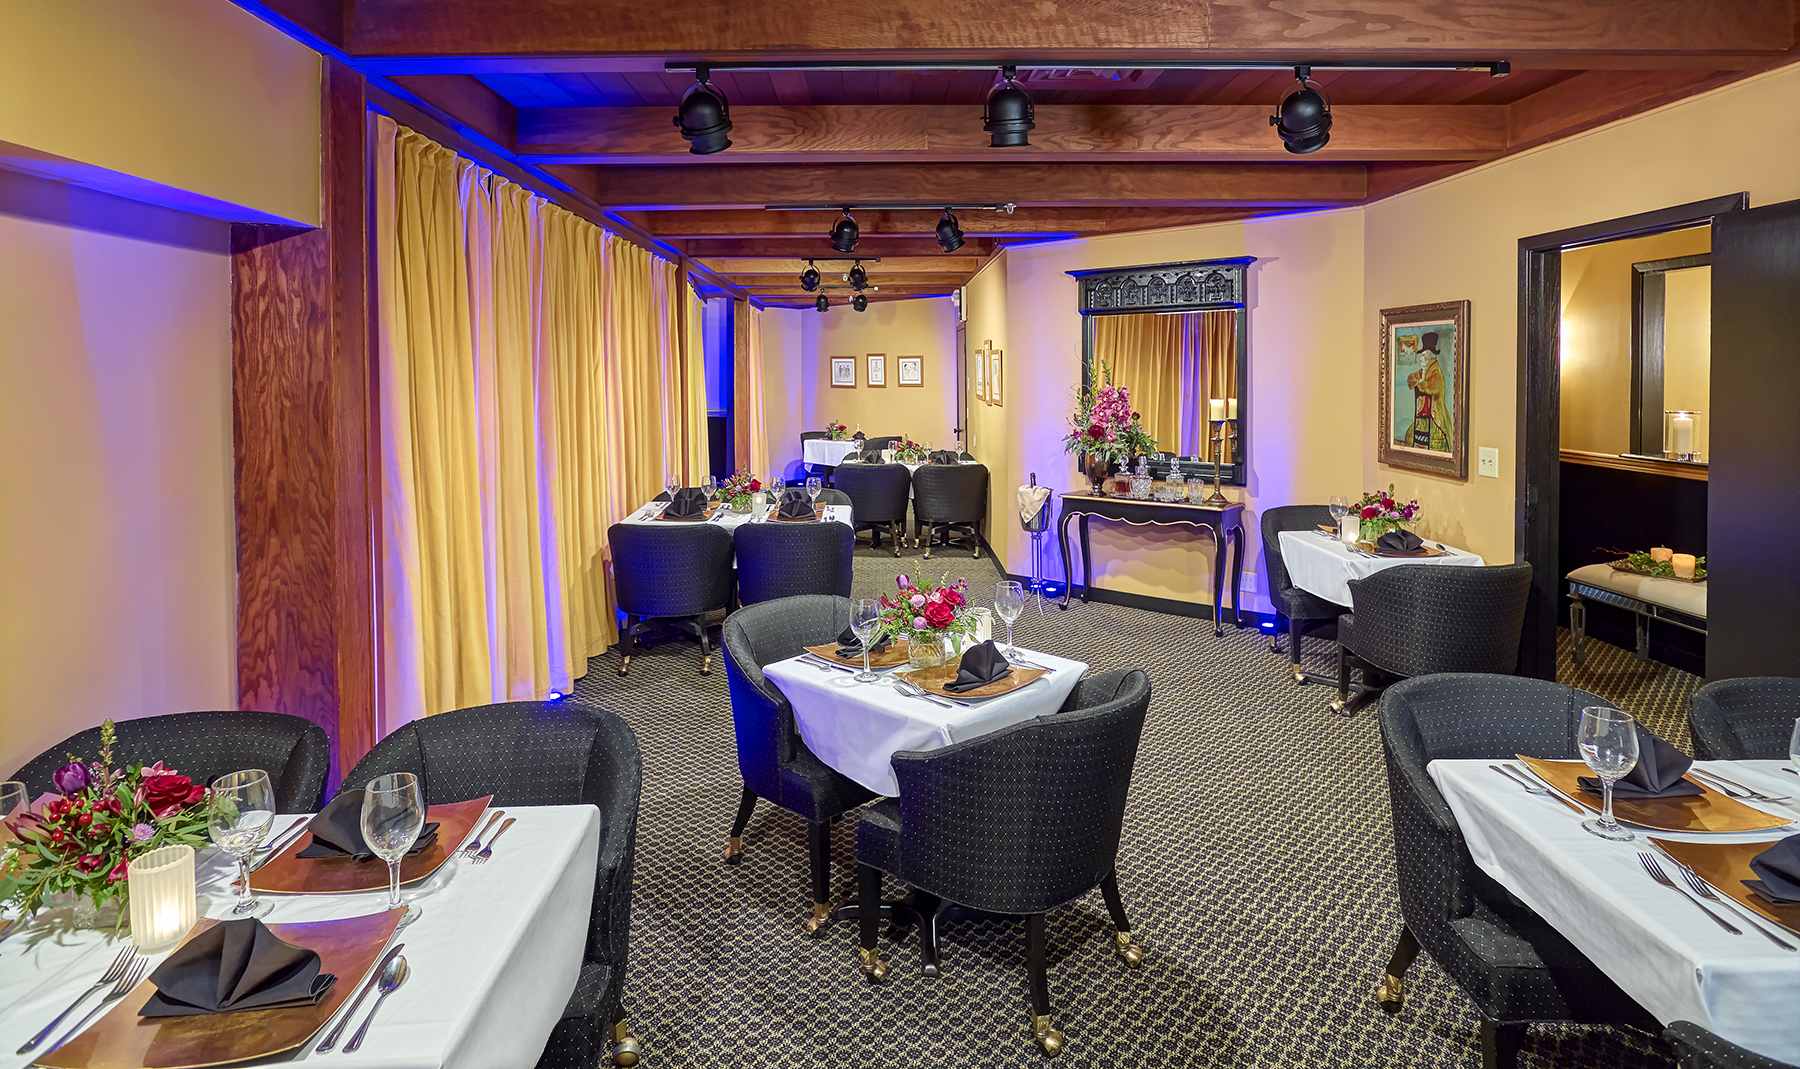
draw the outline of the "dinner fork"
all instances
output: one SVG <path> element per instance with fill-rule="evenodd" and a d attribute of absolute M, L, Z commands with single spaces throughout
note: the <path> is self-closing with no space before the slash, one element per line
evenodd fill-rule
<path fill-rule="evenodd" d="M 908 680 L 895 675 L 894 680 L 897 687 L 903 695 L 916 698 L 944 708 L 956 708 L 954 704 L 936 697 L 925 691 L 916 684 Z"/>
<path fill-rule="evenodd" d="M 465 856 L 472 857 L 479 852 L 482 844 L 481 840 L 487 837 L 488 833 L 504 815 L 504 810 L 496 810 L 491 816 L 481 831 L 463 850 Z"/>
<path fill-rule="evenodd" d="M 1666 874 L 1655 856 L 1640 850 L 1638 854 L 1641 864 L 1647 873 L 1656 882 L 1675 891 L 1692 903 L 1721 927 L 1735 935 L 1742 935 L 1741 931 L 1673 882 Z"/>
<path fill-rule="evenodd" d="M 1700 878 L 1694 870 L 1678 861 L 1672 862 L 1689 887 L 1702 898 L 1724 905 L 1726 900 L 1716 893 L 1708 883 Z M 1782 939 L 1745 914 L 1744 918 L 1759 932 L 1783 949 L 1791 952 L 1796 951 L 1796 947 Z M 1740 906 L 1737 912 L 1744 913 Z"/>
<path fill-rule="evenodd" d="M 76 1026 L 63 1036 L 57 1047 L 63 1046 L 80 1033 L 91 1021 L 111 1004 L 123 998 L 139 985 L 147 970 L 149 962 L 148 957 L 136 957 L 131 964 L 102 999 Z"/>
<path fill-rule="evenodd" d="M 482 865 L 491 859 L 493 847 L 499 838 L 516 822 L 514 818 L 508 818 L 488 841 L 481 851 L 474 856 L 471 864 Z"/>
<path fill-rule="evenodd" d="M 1690 772 L 1718 782 L 1721 786 L 1722 791 L 1730 797 L 1769 802 L 1785 801 L 1789 800 L 1789 796 L 1774 796 L 1765 794 L 1721 775 L 1709 769 L 1691 768 Z"/>
<path fill-rule="evenodd" d="M 18 1049 L 16 1053 L 21 1055 L 29 1053 L 35 1049 L 82 1003 L 91 995 L 120 979 L 125 973 L 136 955 L 134 947 L 128 945 L 122 949 L 99 980 L 86 990 L 57 1017 Z"/>
<path fill-rule="evenodd" d="M 1518 784 L 1529 793 L 1552 798 L 1579 814 L 1584 812 L 1579 806 L 1565 798 L 1561 794 L 1531 780 L 1506 766 L 1491 763 L 1490 768 Z"/>

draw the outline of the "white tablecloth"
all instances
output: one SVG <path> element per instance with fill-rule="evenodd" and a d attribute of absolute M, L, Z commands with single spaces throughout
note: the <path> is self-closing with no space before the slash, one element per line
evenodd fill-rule
<path fill-rule="evenodd" d="M 817 668 L 800 657 L 765 666 L 764 673 L 793 705 L 800 735 L 815 755 L 827 765 L 880 794 L 896 798 L 899 793 L 890 756 L 899 751 L 936 749 L 1058 710 L 1087 667 L 1084 663 L 1026 650 L 1026 658 L 1052 671 L 1029 685 L 1007 695 L 986 701 L 956 702 L 949 709 L 903 694 L 889 683 L 857 684 L 849 673 Z"/>
<path fill-rule="evenodd" d="M 1641 866 L 1636 852 L 1652 849 L 1647 837 L 1700 841 L 1775 841 L 1783 830 L 1731 835 L 1670 834 L 1636 829 L 1636 841 L 1605 842 L 1580 828 L 1581 819 L 1554 799 L 1530 795 L 1487 767 L 1494 761 L 1441 760 L 1430 763 L 1428 772 L 1450 806 L 1477 865 L 1531 907 L 1660 1021 L 1690 1020 L 1758 1053 L 1786 1062 L 1800 1062 L 1800 953 L 1784 951 L 1750 929 L 1740 916 L 1727 917 L 1745 934 L 1736 937 L 1714 924 L 1678 894 L 1653 882 Z M 1698 762 L 1702 769 L 1714 764 L 1735 780 L 1772 795 L 1795 795 L 1800 780 L 1778 771 L 1781 761 Z M 1777 815 L 1800 818 L 1792 802 L 1757 805 Z M 1663 857 L 1664 870 L 1676 875 L 1671 861 Z M 1734 909 L 1707 904 L 1718 913 Z M 1760 917 L 1758 923 L 1785 934 Z M 1783 935 L 1799 946 L 1800 936 Z"/>
<path fill-rule="evenodd" d="M 1484 565 L 1482 557 L 1444 544 L 1445 557 L 1391 558 L 1367 556 L 1353 551 L 1338 539 L 1316 531 L 1281 531 L 1279 536 L 1282 559 L 1294 585 L 1336 604 L 1351 606 L 1349 580 L 1364 578 L 1386 568 L 1411 564 L 1468 566 Z"/>
<path fill-rule="evenodd" d="M 406 983 L 390 996 L 358 1052 L 312 1055 L 310 1044 L 291 1060 L 386 1069 L 527 1069 L 534 1066 L 575 985 L 590 921 L 601 820 L 598 809 L 587 806 L 504 807 L 517 820 L 484 866 L 453 860 L 424 883 L 402 890 L 405 896 L 419 895 L 422 916 L 397 935 L 412 970 Z M 114 939 L 110 931 L 70 930 L 65 909 L 42 913 L 0 942 L 0 1068 L 26 1067 L 49 1047 L 24 1057 L 13 1053 L 97 979 L 129 938 Z M 262 919 L 267 923 L 355 917 L 385 910 L 386 890 L 376 893 L 339 895 L 263 895 L 275 905 Z M 229 916 L 235 865 L 210 847 L 196 860 L 201 916 Z M 61 1027 L 70 1027 L 97 1003 L 92 998 Z M 278 834 L 295 818 L 282 816 L 273 823 Z M 358 1022 L 372 1004 L 373 996 L 359 1009 Z M 340 977 L 339 983 L 359 983 L 361 978 Z"/>
<path fill-rule="evenodd" d="M 651 502 L 635 510 L 621 522 L 628 524 L 667 527 L 677 527 L 676 521 L 664 521 L 657 518 L 663 509 L 667 507 L 667 502 Z M 749 512 L 732 512 L 722 510 L 706 521 L 688 521 L 710 523 L 730 531 L 752 519 Z M 851 507 L 847 505 L 827 505 L 823 519 L 849 524 L 851 520 Z M 776 505 L 772 500 L 766 504 L 760 515 L 765 518 Z"/>
<path fill-rule="evenodd" d="M 835 466 L 843 462 L 845 457 L 860 450 L 862 442 L 855 440 L 809 439 L 803 442 L 803 460 L 806 465 Z"/>

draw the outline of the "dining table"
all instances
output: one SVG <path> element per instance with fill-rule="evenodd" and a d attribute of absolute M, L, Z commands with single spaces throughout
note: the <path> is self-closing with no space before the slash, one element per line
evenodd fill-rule
<path fill-rule="evenodd" d="M 862 440 L 854 439 L 829 439 L 817 438 L 805 440 L 802 444 L 804 464 L 809 467 L 834 467 L 842 463 L 845 457 L 861 450 Z"/>
<path fill-rule="evenodd" d="M 332 1051 L 315 1049 L 347 1011 L 342 1009 L 296 1051 L 253 1064 L 308 1064 L 389 1069 L 526 1069 L 536 1064 L 576 985 L 591 917 L 602 816 L 593 805 L 502 807 L 515 822 L 484 864 L 455 854 L 426 879 L 402 889 L 403 898 L 420 913 L 389 938 L 403 945 L 410 973 L 381 1008 L 359 1050 L 345 1051 L 348 1030 Z M 68 905 L 14 921 L 0 937 L 0 1069 L 23 1069 L 67 1042 L 60 1029 L 32 1054 L 14 1053 L 97 980 L 131 939 L 129 933 L 76 926 Z M 359 918 L 388 911 L 386 886 L 379 891 L 331 894 L 257 894 L 271 906 L 260 918 L 266 924 Z M 235 900 L 236 862 L 209 845 L 195 859 L 198 917 L 229 919 Z M 271 825 L 271 843 L 305 814 L 278 816 Z M 71 1029 L 99 1001 L 91 997 L 62 1027 Z M 377 1000 L 371 997 L 354 1009 L 356 1028 Z M 147 976 L 173 949 L 148 956 Z M 364 976 L 338 976 L 336 983 L 362 986 Z M 215 1017 L 222 1027 L 235 1015 Z"/>
<path fill-rule="evenodd" d="M 1581 828 L 1588 813 L 1576 814 L 1554 794 L 1531 793 L 1483 760 L 1434 760 L 1427 771 L 1449 806 L 1475 864 L 1542 917 L 1660 1022 L 1692 1021 L 1749 1050 L 1787 1063 L 1800 1063 L 1800 934 L 1733 902 L 1692 899 L 1655 881 L 1638 854 L 1649 853 L 1679 888 L 1687 889 L 1671 851 L 1723 849 L 1726 843 L 1770 844 L 1800 829 L 1791 825 L 1741 832 L 1669 832 L 1632 825 L 1632 841 L 1606 841 Z M 1800 821 L 1800 778 L 1782 771 L 1786 761 L 1695 761 L 1694 769 L 1724 776 L 1744 788 L 1780 801 L 1743 800 L 1743 804 L 1781 821 Z M 1733 934 L 1695 907 L 1698 902 L 1728 920 L 1741 934 Z M 1716 886 L 1713 893 L 1727 899 L 1728 887 Z M 1522 762 L 1504 763 L 1524 773 Z"/>
<path fill-rule="evenodd" d="M 680 523 L 706 523 L 731 531 L 748 522 L 766 522 L 779 504 L 771 498 L 760 510 L 735 511 L 721 507 L 707 520 L 680 521 L 660 519 L 661 514 L 670 502 L 652 501 L 639 507 L 620 522 L 627 524 L 657 526 L 674 526 Z M 851 524 L 852 508 L 848 505 L 826 505 L 821 519 L 829 521 Z"/>
<path fill-rule="evenodd" d="M 1367 577 L 1385 569 L 1402 565 L 1483 566 L 1483 558 L 1469 551 L 1440 543 L 1426 543 L 1442 555 L 1422 556 L 1388 556 L 1347 545 L 1335 535 L 1319 530 L 1287 530 L 1279 532 L 1280 554 L 1292 584 L 1335 604 L 1348 606 L 1352 604 L 1348 582 Z"/>

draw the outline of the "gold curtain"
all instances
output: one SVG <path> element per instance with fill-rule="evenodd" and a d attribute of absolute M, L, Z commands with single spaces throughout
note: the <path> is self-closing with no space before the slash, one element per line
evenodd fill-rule
<path fill-rule="evenodd" d="M 1133 408 L 1140 414 L 1142 427 L 1158 440 L 1160 449 L 1172 450 L 1181 433 L 1181 340 L 1186 316 L 1146 314 L 1096 316 L 1094 350 L 1096 364 L 1104 362 L 1111 374 L 1110 383 L 1128 388 Z"/>
<path fill-rule="evenodd" d="M 684 338 L 679 350 L 682 361 L 681 389 L 679 393 L 685 430 L 681 439 L 685 485 L 697 486 L 711 469 L 704 355 L 704 303 L 691 285 L 683 285 Z"/>
<path fill-rule="evenodd" d="M 761 309 L 739 299 L 734 306 L 734 328 L 735 336 L 733 414 L 735 463 L 739 470 L 748 470 L 765 478 L 770 467 L 763 394 Z"/>

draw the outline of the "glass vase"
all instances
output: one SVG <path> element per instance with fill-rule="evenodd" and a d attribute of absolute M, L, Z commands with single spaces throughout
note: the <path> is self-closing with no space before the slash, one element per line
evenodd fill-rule
<path fill-rule="evenodd" d="M 1097 497 L 1106 497 L 1106 483 L 1111 463 L 1104 457 L 1099 455 L 1091 455 L 1087 457 L 1085 472 L 1090 481 L 1092 494 Z"/>
<path fill-rule="evenodd" d="M 909 635 L 908 668 L 915 669 L 937 667 L 945 662 L 945 647 L 942 635 L 934 631 L 915 631 Z"/>

